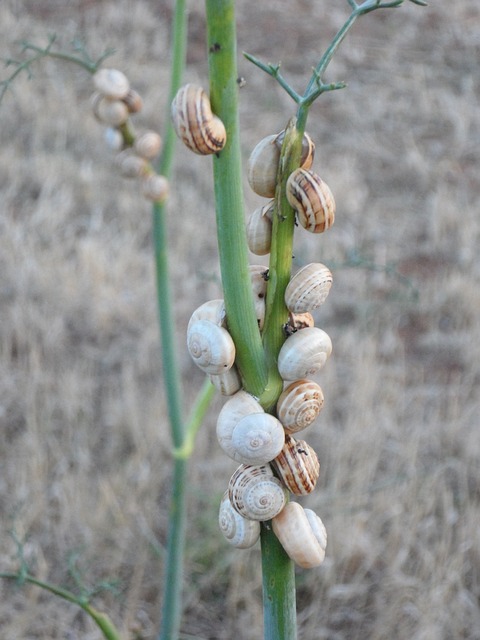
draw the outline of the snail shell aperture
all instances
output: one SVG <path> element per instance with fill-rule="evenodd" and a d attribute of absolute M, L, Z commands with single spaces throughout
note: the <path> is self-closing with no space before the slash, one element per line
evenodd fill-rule
<path fill-rule="evenodd" d="M 303 568 L 311 568 L 319 566 L 324 561 L 327 541 L 327 534 L 322 521 L 311 509 L 305 509 L 296 502 L 289 502 L 280 514 L 273 519 L 272 524 L 275 534 L 289 557 L 299 566 Z"/>

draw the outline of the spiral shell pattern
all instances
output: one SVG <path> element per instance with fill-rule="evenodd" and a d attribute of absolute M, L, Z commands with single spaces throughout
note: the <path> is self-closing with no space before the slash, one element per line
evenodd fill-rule
<path fill-rule="evenodd" d="M 261 465 L 269 462 L 279 455 L 284 445 L 285 439 L 285 432 L 281 423 L 272 415 L 265 413 L 258 413 L 248 415 L 241 419 L 234 428 L 232 433 L 231 442 L 233 453 L 232 458 L 239 462 L 252 465 Z"/>
<path fill-rule="evenodd" d="M 260 521 L 267 521 L 279 514 L 286 504 L 287 491 L 279 480 L 274 475 L 269 465 L 253 466 L 243 464 L 235 471 L 230 480 L 228 489 L 230 501 L 237 512 L 249 519 Z"/>
<path fill-rule="evenodd" d="M 322 389 L 316 382 L 306 379 L 301 379 L 293 382 L 284 389 L 277 402 L 277 416 L 283 425 L 286 433 L 290 434 L 295 433 L 304 429 L 311 425 L 317 418 L 324 405 L 324 395 Z"/>
<path fill-rule="evenodd" d="M 328 229 L 333 225 L 335 217 L 335 201 L 332 192 L 326 183 L 316 174 L 309 170 L 299 168 L 292 173 L 287 180 L 286 191 L 287 198 L 291 206 L 296 210 L 299 223 L 307 230 L 313 233 L 321 233 Z"/>
<path fill-rule="evenodd" d="M 333 279 L 330 270 L 324 265 L 320 263 L 310 263 L 301 268 L 291 279 L 288 284 L 285 291 L 285 302 L 288 309 L 293 313 L 302 313 L 311 312 L 323 304 L 329 293 Z"/>
<path fill-rule="evenodd" d="M 206 373 L 211 374 L 219 374 L 226 371 L 233 366 L 235 355 L 235 346 L 233 340 L 227 330 L 207 320 L 198 320 L 191 325 L 187 332 L 187 346 L 190 354 L 196 365 Z"/>
<path fill-rule="evenodd" d="M 260 533 L 260 522 L 247 519 L 240 515 L 233 507 L 228 496 L 228 491 L 226 491 L 222 499 L 219 510 L 219 526 L 222 533 L 228 542 L 236 548 L 244 549 L 249 548 L 255 544 L 259 537 Z"/>
<path fill-rule="evenodd" d="M 292 436 L 286 435 L 285 440 L 285 444 L 281 452 L 271 463 L 277 473 L 289 491 L 296 495 L 306 495 L 312 492 L 318 479 L 320 470 L 320 466 L 316 452 L 303 440 L 296 441 Z"/>
<path fill-rule="evenodd" d="M 307 378 L 320 370 L 325 364 L 332 351 L 332 345 L 331 340 L 327 333 L 316 327 L 308 327 L 295 333 L 287 338 L 279 352 L 278 361 L 278 369 L 281 376 L 284 380 L 296 380 L 302 378 Z"/>

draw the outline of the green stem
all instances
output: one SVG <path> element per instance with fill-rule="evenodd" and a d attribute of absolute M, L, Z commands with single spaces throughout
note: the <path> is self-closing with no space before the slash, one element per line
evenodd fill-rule
<path fill-rule="evenodd" d="M 225 147 L 213 160 L 214 183 L 219 255 L 228 327 L 236 346 L 236 363 L 242 377 L 244 388 L 255 396 L 260 396 L 266 386 L 267 374 L 261 339 L 255 315 L 248 264 L 248 253 L 244 217 L 244 202 L 242 188 L 242 170 L 239 138 L 237 66 L 236 57 L 236 31 L 234 7 L 234 0 L 206 0 L 207 33 L 210 79 L 210 99 L 214 113 L 223 121 L 227 132 L 227 141 Z"/>

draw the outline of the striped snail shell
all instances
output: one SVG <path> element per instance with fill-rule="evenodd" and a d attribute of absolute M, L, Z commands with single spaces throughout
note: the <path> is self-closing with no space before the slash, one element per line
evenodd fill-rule
<path fill-rule="evenodd" d="M 213 374 L 217 375 L 226 371 L 233 366 L 235 358 L 235 346 L 233 340 L 227 330 L 207 320 L 199 320 L 191 324 L 187 332 L 187 346 L 190 354 L 195 364 L 207 374 Z"/>
<path fill-rule="evenodd" d="M 235 510 L 246 518 L 259 521 L 267 521 L 279 514 L 286 504 L 288 492 L 279 479 L 275 477 L 269 465 L 254 466 L 242 464 L 231 477 L 228 488 L 230 501 Z"/>
<path fill-rule="evenodd" d="M 256 209 L 250 216 L 246 225 L 247 240 L 250 251 L 256 255 L 267 255 L 270 251 L 272 232 L 272 218 L 274 207 L 274 201 L 272 200 L 263 206 Z"/>
<path fill-rule="evenodd" d="M 299 566 L 303 568 L 311 568 L 319 566 L 324 561 L 327 542 L 327 533 L 322 521 L 311 509 L 305 509 L 297 502 L 289 502 L 278 516 L 273 519 L 272 524 L 274 532 L 289 557 Z"/>
<path fill-rule="evenodd" d="M 322 305 L 329 294 L 333 279 L 330 270 L 324 265 L 320 263 L 310 263 L 301 268 L 290 280 L 285 291 L 285 303 L 288 309 L 293 313 L 303 313 L 312 311 Z"/>
<path fill-rule="evenodd" d="M 133 147 L 134 152 L 139 156 L 148 160 L 151 160 L 159 154 L 162 146 L 162 140 L 160 135 L 154 131 L 145 131 L 136 137 Z"/>
<path fill-rule="evenodd" d="M 203 155 L 218 153 L 224 146 L 226 142 L 226 131 L 222 121 L 212 112 L 209 98 L 203 88 L 193 84 L 187 84 L 179 89 L 171 105 L 171 112 L 173 125 L 177 135 L 189 149 L 198 154 Z"/>
<path fill-rule="evenodd" d="M 129 113 L 134 114 L 132 113 L 137 113 L 141 111 L 143 107 L 143 101 L 139 93 L 135 89 L 130 89 L 127 94 L 123 96 L 122 100 L 126 105 L 128 109 Z"/>
<path fill-rule="evenodd" d="M 335 217 L 335 201 L 333 195 L 328 186 L 318 175 L 309 170 L 298 168 L 288 177 L 286 188 L 286 195 L 289 202 L 292 207 L 296 211 L 299 223 L 307 230 L 314 233 L 320 233 L 328 229 L 333 225 Z"/>
<path fill-rule="evenodd" d="M 325 364 L 332 351 L 332 345 L 331 340 L 327 333 L 319 328 L 313 327 L 308 327 L 294 333 L 286 339 L 280 350 L 278 357 L 278 369 L 281 377 L 285 380 L 296 380 L 302 378 L 307 378 L 321 369 Z"/>
<path fill-rule="evenodd" d="M 148 162 L 144 159 L 133 153 L 131 149 L 125 149 L 115 154 L 114 164 L 124 178 L 138 178 L 147 175 L 149 172 Z"/>
<path fill-rule="evenodd" d="M 111 99 L 121 100 L 128 94 L 130 88 L 130 84 L 127 77 L 120 70 L 108 68 L 100 68 L 93 76 L 93 81 L 96 88 L 101 94 Z"/>
<path fill-rule="evenodd" d="M 293 437 L 287 434 L 285 437 L 285 443 L 283 448 L 279 455 L 270 463 L 286 487 L 295 495 L 306 495 L 312 492 L 318 479 L 320 470 L 320 466 L 316 452 L 305 441 L 301 440 L 296 441 Z"/>
<path fill-rule="evenodd" d="M 259 537 L 260 533 L 260 522 L 247 519 L 240 515 L 233 507 L 228 496 L 228 491 L 226 491 L 221 501 L 219 512 L 219 526 L 221 531 L 228 542 L 235 547 L 243 549 L 249 548 L 255 544 Z"/>
<path fill-rule="evenodd" d="M 227 371 L 217 375 L 209 374 L 209 379 L 218 391 L 225 396 L 230 396 L 239 391 L 242 387 L 242 382 L 236 366 L 234 365 Z"/>
<path fill-rule="evenodd" d="M 324 403 L 324 397 L 322 389 L 316 382 L 306 379 L 300 379 L 293 382 L 284 389 L 277 402 L 277 416 L 283 425 L 286 433 L 291 434 L 302 430 L 308 427 L 315 421 L 323 407 Z"/>

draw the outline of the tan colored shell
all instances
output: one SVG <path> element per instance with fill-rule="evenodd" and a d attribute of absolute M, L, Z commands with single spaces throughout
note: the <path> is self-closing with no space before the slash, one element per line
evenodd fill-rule
<path fill-rule="evenodd" d="M 235 357 L 235 345 L 230 335 L 226 329 L 215 324 L 207 320 L 198 320 L 190 326 L 187 332 L 187 346 L 190 354 L 196 365 L 206 373 L 217 375 L 228 370 L 233 365 Z"/>
<path fill-rule="evenodd" d="M 310 263 L 301 268 L 292 278 L 288 284 L 285 293 L 285 303 L 288 309 L 293 313 L 303 313 L 312 311 L 320 306 L 324 302 L 327 297 L 331 287 L 333 279 L 330 270 L 324 265 L 320 263 Z"/>
<path fill-rule="evenodd" d="M 322 389 L 316 382 L 304 378 L 294 381 L 284 389 L 277 402 L 277 416 L 283 425 L 285 431 L 289 434 L 295 433 L 304 429 L 311 425 L 316 420 L 324 405 L 324 395 Z"/>
<path fill-rule="evenodd" d="M 130 87 L 128 79 L 123 72 L 116 69 L 108 68 L 100 68 L 93 76 L 93 81 L 95 86 L 98 91 L 109 98 L 119 100 L 124 98 L 128 94 Z"/>
<path fill-rule="evenodd" d="M 313 448 L 304 441 L 300 440 L 296 441 L 293 437 L 287 434 L 285 437 L 285 443 L 283 448 L 279 455 L 270 463 L 289 491 L 296 495 L 306 495 L 313 491 L 319 476 L 320 466 L 317 455 Z"/>
<path fill-rule="evenodd" d="M 311 313 L 306 312 L 304 313 L 291 313 L 290 315 L 289 322 L 294 330 L 300 330 L 309 327 L 313 327 L 315 324 L 314 319 Z"/>
<path fill-rule="evenodd" d="M 226 401 L 218 415 L 217 419 L 216 432 L 217 438 L 222 449 L 231 457 L 234 451 L 231 440 L 234 428 L 243 417 L 252 414 L 262 413 L 263 409 L 259 402 L 250 394 L 243 390 L 239 390 Z"/>
<path fill-rule="evenodd" d="M 137 178 L 146 175 L 149 170 L 148 163 L 145 159 L 140 157 L 133 153 L 131 149 L 124 149 L 116 154 L 114 161 L 115 165 L 118 169 L 121 175 L 126 178 Z"/>
<path fill-rule="evenodd" d="M 302 153 L 300 162 L 300 166 L 305 169 L 310 169 L 313 163 L 314 158 L 315 154 L 315 145 L 312 140 L 308 133 L 304 133 L 302 141 Z M 284 130 L 278 134 L 276 139 L 276 143 L 280 150 L 283 144 L 285 134 L 285 130 Z"/>
<path fill-rule="evenodd" d="M 212 112 L 209 98 L 203 88 L 193 84 L 187 84 L 179 89 L 171 105 L 171 112 L 173 125 L 178 136 L 190 150 L 201 155 L 207 155 L 217 153 L 224 147 L 226 140 L 226 131 L 222 121 L 216 116 Z"/>
<path fill-rule="evenodd" d="M 223 299 L 214 299 L 206 302 L 201 305 L 193 312 L 186 331 L 192 324 L 198 320 L 208 320 L 219 326 L 226 328 L 226 315 L 224 301 Z"/>
<path fill-rule="evenodd" d="M 91 102 L 93 112 L 96 118 L 101 122 L 112 127 L 118 127 L 125 123 L 128 119 L 129 115 L 128 109 L 126 105 L 122 100 L 112 99 L 106 97 L 98 92 L 97 92 L 92 95 Z"/>
<path fill-rule="evenodd" d="M 283 344 L 278 356 L 278 369 L 281 377 L 285 380 L 296 380 L 302 378 L 307 378 L 321 369 L 325 364 L 332 351 L 332 344 L 330 338 L 326 332 L 319 328 L 313 327 L 308 327 L 289 336 Z"/>
<path fill-rule="evenodd" d="M 228 496 L 228 491 L 226 491 L 222 499 L 219 510 L 219 527 L 226 540 L 234 547 L 244 549 L 252 547 L 258 539 L 260 534 L 260 522 L 247 519 L 240 515 L 233 507 Z"/>
<path fill-rule="evenodd" d="M 217 375 L 209 375 L 210 380 L 217 390 L 224 396 L 230 396 L 234 394 L 242 388 L 242 382 L 236 366 L 234 364 L 227 372 Z"/>
<path fill-rule="evenodd" d="M 267 289 L 268 277 L 268 268 L 263 265 L 250 265 L 249 268 L 254 299 L 255 310 L 259 328 L 262 330 L 265 316 L 265 301 Z"/>
<path fill-rule="evenodd" d="M 327 534 L 322 521 L 311 509 L 303 509 L 297 502 L 289 502 L 278 516 L 273 519 L 272 524 L 274 532 L 289 557 L 299 566 L 303 568 L 311 568 L 319 566 L 324 560 L 327 541 Z"/>
<path fill-rule="evenodd" d="M 249 519 L 260 521 L 270 520 L 281 512 L 285 505 L 287 498 L 287 491 L 279 479 L 275 477 L 269 465 L 252 466 L 242 464 L 231 477 L 228 488 L 230 501 L 237 512 Z"/>
<path fill-rule="evenodd" d="M 164 202 L 169 194 L 169 180 L 164 176 L 156 174 L 150 174 L 142 177 L 140 182 L 142 195 L 149 200 L 156 202 Z"/>
<path fill-rule="evenodd" d="M 274 207 L 274 202 L 273 200 L 262 207 L 257 208 L 250 216 L 246 225 L 247 240 L 250 251 L 256 255 L 267 255 L 270 251 L 272 232 L 272 215 Z"/>
<path fill-rule="evenodd" d="M 284 445 L 285 439 L 285 432 L 281 423 L 272 415 L 265 413 L 255 413 L 243 417 L 235 426 L 231 435 L 232 458 L 238 462 L 251 465 L 259 465 L 267 463 L 271 461 L 279 455 Z"/>
<path fill-rule="evenodd" d="M 154 131 L 144 131 L 143 133 L 136 137 L 133 147 L 134 152 L 141 157 L 150 160 L 154 159 L 159 154 L 162 147 L 162 140 L 160 135 Z"/>
<path fill-rule="evenodd" d="M 129 113 L 137 113 L 141 111 L 143 107 L 143 101 L 139 93 L 135 89 L 130 89 L 126 95 L 121 99 L 126 105 L 128 109 Z"/>
<path fill-rule="evenodd" d="M 309 170 L 299 168 L 292 173 L 287 180 L 286 191 L 287 198 L 290 204 L 296 211 L 299 223 L 307 230 L 314 233 L 320 233 L 328 229 L 333 225 L 335 217 L 335 201 L 333 195 L 328 186 L 318 175 Z"/>

